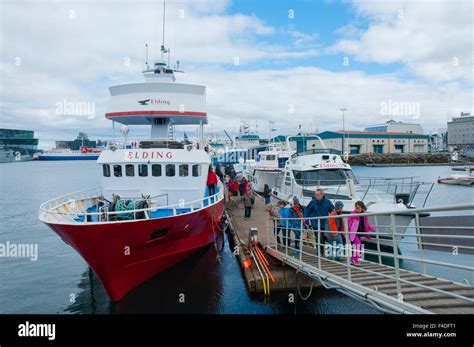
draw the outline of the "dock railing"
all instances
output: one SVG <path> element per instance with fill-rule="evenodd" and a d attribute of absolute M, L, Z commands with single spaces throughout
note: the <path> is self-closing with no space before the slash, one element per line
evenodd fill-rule
<path fill-rule="evenodd" d="M 268 221 L 265 239 L 267 250 L 278 253 L 285 261 L 291 263 L 302 272 L 309 272 L 321 279 L 331 274 L 327 267 L 335 269 L 334 264 L 339 264 L 337 275 L 332 277 L 333 284 L 341 284 L 348 290 L 360 291 L 360 285 L 352 281 L 353 272 L 357 270 L 357 278 L 361 278 L 361 270 L 369 278 L 373 275 L 392 280 L 395 286 L 388 294 L 370 288 L 364 291 L 379 299 L 378 304 L 390 304 L 393 311 L 429 313 L 425 310 L 417 310 L 410 304 L 405 303 L 402 288 L 409 286 L 422 288 L 427 292 L 443 294 L 449 297 L 461 300 L 470 306 L 474 305 L 474 295 L 464 295 L 463 291 L 451 291 L 447 287 L 429 285 L 430 281 L 420 281 L 420 275 L 434 277 L 429 274 L 429 268 L 438 272 L 441 267 L 446 273 L 455 270 L 462 274 L 463 279 L 454 280 L 433 276 L 438 280 L 446 280 L 471 289 L 474 267 L 473 245 L 474 237 L 474 225 L 436 225 L 423 226 L 420 219 L 429 214 L 447 214 L 460 213 L 461 219 L 463 215 L 474 215 L 474 203 L 439 207 L 411 209 L 402 213 L 406 216 L 408 212 L 414 217 L 411 226 L 397 224 L 397 216 L 401 215 L 400 211 L 386 211 L 378 213 L 368 213 L 348 214 L 320 217 L 296 218 L 276 218 Z M 357 218 L 365 216 L 372 217 L 375 232 L 355 232 L 347 230 L 349 218 Z M 440 245 L 438 240 L 451 239 L 443 245 L 450 245 L 452 252 L 448 260 L 437 259 L 432 256 L 441 252 L 424 250 L 427 246 Z M 335 234 L 326 228 L 330 219 L 342 221 L 343 229 Z M 355 263 L 358 254 L 364 264 L 379 264 L 392 270 L 380 272 L 375 268 L 360 266 Z M 411 245 L 416 254 L 400 254 L 401 245 Z M 407 270 L 400 267 L 406 261 L 418 269 L 407 274 Z M 358 236 L 363 242 L 359 249 L 356 243 L 349 241 L 351 237 Z M 328 241 L 326 235 L 330 236 L 341 237 L 339 241 Z M 391 248 L 386 243 L 382 243 L 381 239 L 390 240 Z M 441 230 L 450 230 L 449 234 L 438 233 Z M 380 220 L 389 221 L 384 224 L 376 223 Z M 370 244 L 366 242 L 368 236 L 372 238 Z M 422 232 L 430 229 L 436 233 Z M 382 228 L 385 232 L 376 231 Z M 432 243 L 434 238 L 438 243 Z M 395 302 L 392 296 L 396 296 Z M 403 276 L 399 275 L 403 271 Z"/>

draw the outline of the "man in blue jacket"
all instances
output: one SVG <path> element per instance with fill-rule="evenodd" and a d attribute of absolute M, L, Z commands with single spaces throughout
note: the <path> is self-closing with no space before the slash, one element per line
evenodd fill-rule
<path fill-rule="evenodd" d="M 304 210 L 304 218 L 313 217 L 324 217 L 328 216 L 334 210 L 334 206 L 332 202 L 324 196 L 324 192 L 322 188 L 318 188 L 315 195 L 307 206 Z M 319 230 L 325 230 L 326 226 L 326 218 L 322 218 L 320 219 L 311 219 L 310 222 L 314 230 L 318 230 L 318 221 L 320 224 Z M 316 240 L 317 238 L 317 232 L 315 232 Z"/>

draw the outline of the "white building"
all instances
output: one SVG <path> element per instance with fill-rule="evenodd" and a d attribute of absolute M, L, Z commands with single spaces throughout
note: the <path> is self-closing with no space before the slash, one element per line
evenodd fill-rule
<path fill-rule="evenodd" d="M 364 131 L 369 132 L 383 132 L 400 133 L 404 133 L 423 134 L 423 128 L 418 124 L 410 123 L 398 122 L 393 119 L 391 119 L 385 123 L 369 126 L 364 129 Z"/>
<path fill-rule="evenodd" d="M 340 131 L 334 132 L 330 131 L 326 131 L 319 134 L 327 147 L 351 154 L 364 154 L 375 153 L 379 154 L 406 153 L 428 153 L 428 147 L 429 135 L 407 133 L 379 132 L 345 131 Z"/>

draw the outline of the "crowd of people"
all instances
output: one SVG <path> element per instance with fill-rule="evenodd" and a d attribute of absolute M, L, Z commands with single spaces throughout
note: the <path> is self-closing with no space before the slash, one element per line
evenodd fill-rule
<path fill-rule="evenodd" d="M 299 255 L 300 244 L 302 237 L 301 233 L 304 229 L 315 240 L 321 240 L 325 245 L 325 253 L 327 257 L 338 261 L 342 260 L 343 245 L 350 242 L 352 246 L 351 261 L 353 265 L 361 265 L 361 237 L 371 238 L 370 233 L 376 231 L 375 227 L 370 224 L 367 216 L 357 216 L 368 211 L 363 201 L 357 201 L 349 217 L 345 217 L 348 223 L 344 223 L 344 219 L 336 216 L 344 214 L 344 203 L 336 200 L 334 204 L 324 195 L 324 190 L 319 187 L 306 207 L 302 206 L 298 198 L 294 196 L 291 204 L 279 199 L 277 206 L 271 204 L 271 188 L 265 184 L 263 195 L 269 217 L 274 222 L 275 237 L 278 244 L 294 249 L 294 254 Z M 248 180 L 244 177 L 239 178 L 231 165 L 226 165 L 223 169 L 218 163 L 214 171 L 211 165 L 208 175 L 207 184 L 210 195 L 215 194 L 219 178 L 227 186 L 227 201 L 237 201 L 244 205 L 244 219 L 250 219 L 255 201 L 256 194 Z M 290 246 L 293 238 L 295 247 Z"/>
<path fill-rule="evenodd" d="M 312 232 L 315 240 L 321 240 L 325 245 L 325 253 L 328 258 L 340 261 L 342 260 L 343 245 L 348 242 L 352 243 L 351 262 L 354 265 L 360 265 L 361 261 L 361 237 L 371 238 L 370 232 L 376 232 L 375 227 L 370 224 L 367 216 L 358 216 L 357 214 L 365 213 L 367 209 L 364 203 L 361 200 L 356 202 L 353 210 L 347 220 L 347 233 L 343 218 L 337 218 L 338 215 L 342 215 L 344 206 L 343 202 L 337 200 L 334 204 L 327 198 L 326 198 L 322 189 L 317 189 L 315 195 L 306 207 L 301 206 L 298 198 L 294 197 L 291 206 L 282 200 L 278 201 L 278 208 L 271 204 L 267 204 L 266 210 L 269 214 L 269 218 L 275 222 L 275 237 L 278 244 L 294 249 L 294 255 L 299 255 L 300 244 L 302 237 L 301 232 L 304 230 L 309 230 L 309 236 Z M 294 246 L 291 245 L 292 239 L 294 240 Z M 345 239 L 348 234 L 348 240 Z M 331 216 L 335 218 L 327 218 Z"/>

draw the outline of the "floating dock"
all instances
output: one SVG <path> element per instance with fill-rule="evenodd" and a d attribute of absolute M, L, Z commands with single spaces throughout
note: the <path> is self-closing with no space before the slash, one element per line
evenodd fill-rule
<path fill-rule="evenodd" d="M 234 246 L 234 252 L 238 258 L 243 269 L 243 274 L 249 291 L 255 293 L 263 293 L 267 291 L 267 282 L 269 282 L 269 292 L 276 291 L 294 290 L 298 279 L 298 288 L 308 288 L 321 286 L 320 283 L 301 273 L 297 275 L 297 271 L 293 268 L 284 264 L 282 261 L 267 255 L 265 251 L 266 243 L 266 239 L 267 222 L 269 218 L 268 214 L 265 210 L 265 206 L 261 197 L 257 197 L 252 212 L 251 219 L 244 220 L 244 208 L 242 203 L 240 203 L 240 197 L 234 197 L 232 201 L 226 201 L 226 216 L 229 222 L 230 229 L 233 231 L 231 235 Z M 274 279 L 267 281 L 263 280 L 252 256 L 249 251 L 249 230 L 256 227 L 257 231 L 258 248 L 263 251 L 265 258 L 269 261 L 268 267 Z"/>

